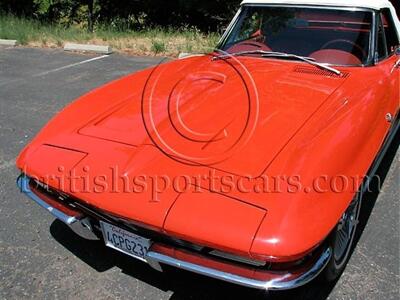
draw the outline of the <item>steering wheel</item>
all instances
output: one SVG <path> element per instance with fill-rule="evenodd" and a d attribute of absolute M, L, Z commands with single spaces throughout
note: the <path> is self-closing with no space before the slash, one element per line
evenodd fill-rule
<path fill-rule="evenodd" d="M 266 45 L 264 43 L 252 40 L 245 40 L 234 45 L 228 49 L 226 51 L 229 53 L 233 53 L 243 51 L 261 50 L 266 51 L 271 51 L 271 49 Z"/>
<path fill-rule="evenodd" d="M 350 45 L 354 48 L 358 50 L 359 54 L 361 54 L 361 57 L 363 61 L 367 56 L 367 54 L 363 48 L 355 43 L 349 40 L 341 39 L 337 39 L 328 42 L 321 47 L 321 50 L 328 49 L 332 49 L 332 45 L 337 44 L 345 44 Z"/>

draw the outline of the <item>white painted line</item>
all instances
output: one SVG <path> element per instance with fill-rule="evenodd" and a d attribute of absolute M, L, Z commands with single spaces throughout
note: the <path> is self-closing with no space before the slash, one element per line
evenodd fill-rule
<path fill-rule="evenodd" d="M 0 39 L 0 45 L 9 46 L 10 46 L 14 47 L 18 45 L 18 41 L 16 40 Z"/>
<path fill-rule="evenodd" d="M 111 47 L 109 46 L 96 45 L 80 44 L 76 44 L 68 43 L 64 46 L 64 50 L 67 51 L 78 51 L 93 52 L 103 54 L 110 54 L 113 52 Z"/>
<path fill-rule="evenodd" d="M 109 55 L 105 55 L 97 57 L 96 57 L 86 60 L 68 65 L 51 70 L 36 74 L 32 77 L 37 77 L 47 75 L 51 73 L 52 73 L 67 69 L 77 66 L 95 61 L 109 57 Z"/>
<path fill-rule="evenodd" d="M 15 160 L 12 160 L 8 161 L 4 161 L 0 163 L 0 170 L 8 169 L 9 168 L 15 166 Z"/>

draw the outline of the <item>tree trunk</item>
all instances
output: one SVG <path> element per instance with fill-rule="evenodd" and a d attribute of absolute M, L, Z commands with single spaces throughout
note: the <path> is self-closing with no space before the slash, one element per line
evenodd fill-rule
<path fill-rule="evenodd" d="M 88 31 L 91 33 L 93 33 L 94 29 L 93 12 L 94 6 L 94 0 L 88 0 Z"/>

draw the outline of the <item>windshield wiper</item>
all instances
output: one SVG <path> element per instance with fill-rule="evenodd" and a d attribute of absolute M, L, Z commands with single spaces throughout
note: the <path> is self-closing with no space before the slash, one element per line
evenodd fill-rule
<path fill-rule="evenodd" d="M 232 57 L 237 56 L 241 56 L 249 54 L 257 54 L 261 55 L 271 53 L 271 51 L 257 50 L 250 50 L 246 51 L 242 51 L 233 53 L 229 53 L 223 52 L 225 53 L 218 56 L 214 56 L 212 59 L 213 61 L 216 60 Z"/>
<path fill-rule="evenodd" d="M 263 57 L 270 57 L 296 59 L 310 64 L 319 68 L 324 69 L 336 74 L 337 75 L 341 75 L 342 73 L 338 70 L 327 65 L 323 63 L 319 63 L 315 61 L 316 60 L 310 57 L 306 57 L 288 53 L 278 52 L 259 50 L 253 50 L 251 51 L 244 51 L 228 54 L 230 53 L 228 53 L 213 57 L 213 60 L 223 59 L 236 56 L 240 56 L 250 54 L 258 54 L 262 56 Z"/>
<path fill-rule="evenodd" d="M 287 58 L 291 58 L 300 60 L 315 66 L 329 71 L 336 74 L 337 75 L 341 75 L 342 73 L 338 70 L 327 65 L 323 63 L 316 62 L 315 59 L 308 57 L 301 56 L 293 54 L 278 52 L 269 52 L 262 54 L 262 57 L 270 57 Z"/>

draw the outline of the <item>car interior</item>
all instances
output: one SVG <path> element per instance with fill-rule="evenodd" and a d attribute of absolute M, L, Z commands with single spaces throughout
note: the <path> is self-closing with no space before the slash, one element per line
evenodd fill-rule
<path fill-rule="evenodd" d="M 372 25 L 372 14 L 359 14 L 351 15 L 337 14 L 336 11 L 322 13 L 318 10 L 300 10 L 289 16 L 284 17 L 279 20 L 271 13 L 259 17 L 259 23 L 249 37 L 228 47 L 226 51 L 230 53 L 241 51 L 254 50 L 274 51 L 294 54 L 313 58 L 319 62 L 341 65 L 360 65 L 365 64 L 369 56 Z"/>

